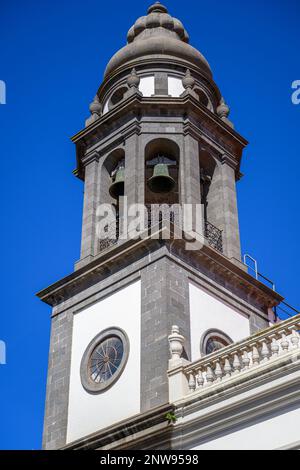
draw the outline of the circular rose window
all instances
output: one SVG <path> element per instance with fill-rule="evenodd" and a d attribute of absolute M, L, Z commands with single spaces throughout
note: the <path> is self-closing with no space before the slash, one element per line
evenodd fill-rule
<path fill-rule="evenodd" d="M 93 339 L 88 346 L 83 356 L 80 369 L 82 386 L 88 391 L 95 393 L 103 391 L 112 385 L 120 376 L 127 362 L 129 351 L 129 343 L 126 333 L 117 328 L 111 328 L 102 332 Z"/>
<path fill-rule="evenodd" d="M 200 342 L 200 351 L 201 355 L 207 355 L 217 351 L 227 346 L 232 343 L 231 338 L 221 331 L 216 329 L 207 331 L 203 336 Z"/>
<path fill-rule="evenodd" d="M 218 336 L 213 336 L 209 338 L 208 339 L 206 343 L 206 354 L 211 354 L 211 353 L 223 348 L 227 346 L 229 343 L 227 342 L 222 338 Z"/>

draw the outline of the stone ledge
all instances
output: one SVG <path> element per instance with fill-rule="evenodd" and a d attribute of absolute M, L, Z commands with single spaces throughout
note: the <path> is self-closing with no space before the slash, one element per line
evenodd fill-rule
<path fill-rule="evenodd" d="M 300 378 L 299 372 L 300 368 L 299 356 L 295 363 L 291 359 L 289 364 L 285 364 L 267 375 L 259 381 L 255 378 L 247 383 L 241 383 L 237 388 L 233 387 L 229 390 L 219 392 L 206 397 L 195 396 L 191 399 L 182 400 L 175 404 L 175 413 L 179 418 L 173 432 L 174 446 L 181 449 L 190 448 L 216 438 L 223 433 L 233 432 L 236 426 L 249 426 L 253 421 L 261 419 L 265 420 L 275 412 L 282 412 L 292 406 L 300 406 L 299 390 Z"/>
<path fill-rule="evenodd" d="M 145 439 L 150 442 L 158 435 L 163 435 L 166 441 L 172 432 L 173 425 L 169 424 L 166 418 L 166 414 L 174 411 L 174 405 L 166 404 L 149 411 L 136 415 L 111 426 L 107 427 L 100 431 L 68 444 L 61 449 L 64 450 L 94 450 L 99 449 L 103 450 L 112 449 L 118 449 L 136 447 L 141 438 Z"/>
<path fill-rule="evenodd" d="M 145 97 L 135 94 L 124 100 L 109 112 L 98 119 L 72 137 L 71 141 L 77 145 L 77 167 L 75 173 L 80 179 L 84 179 L 84 166 L 83 161 L 87 148 L 95 142 L 95 138 L 98 142 L 106 136 L 109 129 L 115 127 L 117 119 L 122 119 L 126 116 L 129 116 L 131 111 L 140 115 L 149 113 L 153 113 L 153 106 L 161 106 L 169 111 L 178 112 L 182 115 L 182 111 L 197 114 L 202 124 L 206 123 L 208 129 L 222 134 L 222 145 L 224 151 L 232 154 L 232 159 L 235 160 L 239 173 L 240 160 L 243 149 L 248 143 L 245 139 L 216 115 L 203 106 L 191 95 L 186 95 L 178 98 L 163 96 Z M 188 120 L 185 120 L 185 132 L 193 132 L 198 136 L 204 132 L 203 128 L 199 129 Z M 134 132 L 139 132 L 139 123 L 136 122 Z M 133 126 L 129 123 L 129 127 Z"/>
<path fill-rule="evenodd" d="M 86 287 L 86 283 L 95 284 L 108 276 L 149 253 L 153 252 L 164 246 L 172 256 L 176 256 L 181 260 L 185 262 L 188 258 L 193 260 L 192 266 L 196 269 L 204 269 L 213 276 L 217 275 L 222 279 L 226 280 L 227 285 L 232 285 L 236 289 L 242 292 L 246 292 L 248 297 L 254 299 L 266 308 L 272 307 L 278 305 L 283 299 L 283 297 L 251 276 L 225 256 L 205 243 L 201 250 L 193 251 L 191 256 L 191 252 L 185 250 L 185 241 L 181 239 L 175 240 L 164 240 L 154 239 L 149 236 L 147 238 L 136 240 L 126 240 L 115 245 L 111 248 L 98 255 L 93 261 L 64 278 L 36 294 L 39 298 L 50 305 L 54 306 L 78 293 Z M 165 226 L 158 232 L 165 232 Z"/>

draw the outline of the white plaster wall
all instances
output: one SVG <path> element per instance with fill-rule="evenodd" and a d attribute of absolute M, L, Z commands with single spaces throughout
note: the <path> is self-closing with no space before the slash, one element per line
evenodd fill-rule
<path fill-rule="evenodd" d="M 230 307 L 226 304 L 209 293 L 192 283 L 190 283 L 189 288 L 190 311 L 191 329 L 191 360 L 194 361 L 200 358 L 200 341 L 203 334 L 210 329 L 217 329 L 222 331 L 230 337 L 235 342 L 245 338 L 250 335 L 249 321 L 247 317 Z"/>
<path fill-rule="evenodd" d="M 140 280 L 74 315 L 72 346 L 68 417 L 67 442 L 73 441 L 140 412 L 140 343 L 141 291 Z M 80 378 L 80 366 L 82 357 L 86 348 L 92 339 L 100 332 L 108 327 L 119 327 L 127 333 L 130 344 L 130 349 L 128 361 L 122 374 L 112 387 L 100 394 L 89 394 L 82 386 Z"/>
<path fill-rule="evenodd" d="M 190 450 L 272 450 L 291 445 L 300 440 L 299 426 L 300 418 L 300 408 L 296 409 L 292 409 L 286 413 L 280 414 L 264 421 L 255 423 L 245 428 L 227 434 L 219 438 L 207 442 L 201 445 L 195 447 Z"/>
<path fill-rule="evenodd" d="M 155 87 L 154 76 L 147 76 L 149 77 L 144 77 L 140 79 L 139 90 L 142 94 L 143 96 L 148 97 L 149 97 L 155 94 Z"/>
<path fill-rule="evenodd" d="M 182 84 L 182 80 L 179 78 L 168 76 L 168 94 L 172 96 L 173 97 L 179 97 L 185 90 Z"/>

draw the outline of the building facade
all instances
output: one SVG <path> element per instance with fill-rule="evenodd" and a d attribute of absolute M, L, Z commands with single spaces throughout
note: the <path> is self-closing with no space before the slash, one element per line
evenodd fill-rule
<path fill-rule="evenodd" d="M 242 154 L 247 142 L 235 129 L 228 117 L 229 109 L 213 77 L 209 64 L 200 52 L 190 45 L 188 33 L 179 20 L 171 16 L 163 5 L 157 2 L 129 30 L 126 45 L 113 56 L 106 68 L 103 81 L 90 107 L 91 114 L 84 129 L 72 138 L 76 148 L 77 167 L 74 174 L 84 182 L 81 254 L 73 273 L 40 292 L 38 296 L 52 307 L 52 318 L 43 448 L 145 449 L 255 448 L 258 425 L 266 437 L 259 445 L 268 447 L 295 446 L 296 438 L 271 441 L 270 433 L 298 414 L 296 387 L 298 379 L 298 316 L 284 325 L 276 322 L 273 309 L 283 300 L 279 294 L 249 275 L 241 259 L 236 192 Z"/>

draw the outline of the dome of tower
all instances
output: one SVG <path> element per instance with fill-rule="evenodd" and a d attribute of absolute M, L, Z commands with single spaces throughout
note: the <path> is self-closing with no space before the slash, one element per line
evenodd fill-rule
<path fill-rule="evenodd" d="M 157 2 L 148 8 L 147 15 L 137 19 L 135 23 L 129 30 L 127 36 L 127 40 L 128 44 L 117 52 L 111 59 L 108 64 L 105 71 L 105 77 L 111 74 L 124 65 L 133 66 L 139 61 L 144 60 L 160 60 L 164 58 L 176 59 L 182 62 L 186 65 L 194 65 L 199 71 L 211 77 L 212 75 L 210 67 L 207 61 L 201 53 L 189 44 L 189 36 L 181 21 L 169 15 L 167 8 L 159 2 Z"/>

